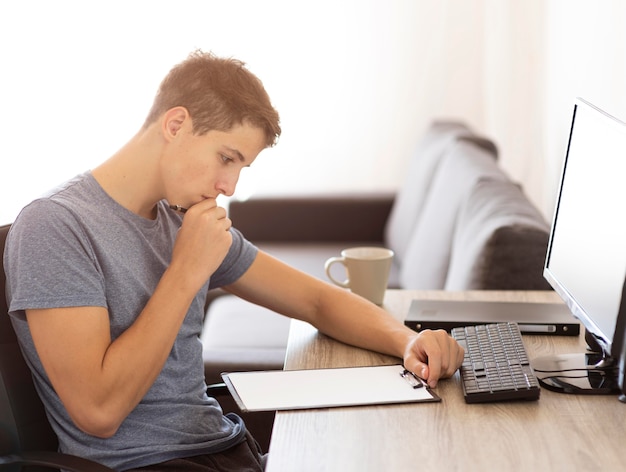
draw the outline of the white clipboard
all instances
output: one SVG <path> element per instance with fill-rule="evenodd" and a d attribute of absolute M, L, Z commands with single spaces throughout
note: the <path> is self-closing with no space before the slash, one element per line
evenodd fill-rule
<path fill-rule="evenodd" d="M 222 377 L 240 409 L 245 412 L 339 407 L 348 406 L 421 402 L 436 402 L 441 400 L 423 381 L 408 371 L 401 365 L 386 365 L 384 366 L 278 371 L 237 372 L 223 373 Z"/>

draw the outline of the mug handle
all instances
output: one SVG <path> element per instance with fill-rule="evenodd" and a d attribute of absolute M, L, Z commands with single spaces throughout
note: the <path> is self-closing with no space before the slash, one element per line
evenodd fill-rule
<path fill-rule="evenodd" d="M 335 263 L 340 263 L 347 269 L 345 266 L 345 261 L 344 257 L 330 257 L 325 263 L 325 270 L 326 274 L 331 281 L 337 285 L 344 288 L 349 288 L 349 279 L 347 279 L 343 282 L 336 280 L 331 274 L 330 270 L 331 266 Z"/>

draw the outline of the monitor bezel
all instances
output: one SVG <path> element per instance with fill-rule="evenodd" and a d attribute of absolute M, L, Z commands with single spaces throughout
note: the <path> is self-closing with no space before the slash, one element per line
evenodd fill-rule
<path fill-rule="evenodd" d="M 606 338 L 592 317 L 578 304 L 574 295 L 569 292 L 550 268 L 550 258 L 553 246 L 553 240 L 558 221 L 559 210 L 561 203 L 563 187 L 565 181 L 571 144 L 576 122 L 576 115 L 580 107 L 586 107 L 600 114 L 618 124 L 623 126 L 626 134 L 626 123 L 607 113 L 584 99 L 577 97 L 574 106 L 565 156 L 563 160 L 558 188 L 557 200 L 554 210 L 543 272 L 544 277 L 568 307 L 573 316 L 580 320 L 587 332 L 591 335 L 602 352 L 603 356 L 616 362 L 620 359 L 626 338 L 624 331 L 626 330 L 626 286 L 623 285 L 621 298 L 616 319 L 616 324 L 612 340 Z"/>

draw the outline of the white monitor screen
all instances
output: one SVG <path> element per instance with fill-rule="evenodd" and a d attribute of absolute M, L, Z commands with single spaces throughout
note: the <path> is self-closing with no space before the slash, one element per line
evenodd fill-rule
<path fill-rule="evenodd" d="M 567 155 L 564 163 L 560 191 L 554 217 L 544 274 L 547 279 L 589 331 L 600 338 L 600 343 L 609 355 L 613 340 L 626 272 L 626 125 L 584 101 L 578 98 L 575 108 Z"/>

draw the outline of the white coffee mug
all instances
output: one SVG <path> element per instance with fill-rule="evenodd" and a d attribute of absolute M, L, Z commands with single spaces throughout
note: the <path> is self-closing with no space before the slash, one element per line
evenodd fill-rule
<path fill-rule="evenodd" d="M 382 305 L 385 292 L 387 288 L 389 275 L 394 254 L 392 250 L 379 247 L 355 247 L 342 250 L 340 257 L 333 257 L 328 259 L 325 264 L 325 270 L 328 277 L 333 283 L 344 288 L 349 288 L 352 292 L 365 298 L 378 305 Z M 331 273 L 331 266 L 336 263 L 344 264 L 348 278 L 343 282 L 335 279 Z"/>

